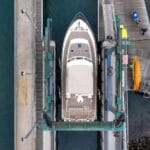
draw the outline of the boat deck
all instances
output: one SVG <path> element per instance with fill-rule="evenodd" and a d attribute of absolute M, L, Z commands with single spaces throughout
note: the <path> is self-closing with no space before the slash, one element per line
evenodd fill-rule
<path fill-rule="evenodd" d="M 77 38 L 81 38 L 88 39 L 90 45 L 94 45 L 91 42 L 90 38 L 86 32 L 82 32 L 82 35 L 78 34 L 75 33 L 77 32 L 73 32 L 68 39 L 69 39 L 66 43 L 66 45 L 63 52 L 62 56 L 62 115 L 68 120 L 83 120 L 88 121 L 92 120 L 92 121 L 96 119 L 96 105 L 97 95 L 96 96 L 97 91 L 96 88 L 97 82 L 95 78 L 94 80 L 93 95 L 92 100 L 89 101 L 88 96 L 84 97 L 85 100 L 86 98 L 85 102 L 81 103 L 80 104 L 78 103 L 74 100 L 70 101 L 71 100 L 66 100 L 66 93 L 67 89 L 66 84 L 66 74 L 67 72 L 66 67 L 67 61 L 67 57 L 69 42 L 72 39 Z M 92 50 L 91 53 L 93 66 L 93 70 L 95 70 L 97 69 L 96 64 L 96 55 Z M 93 71 L 93 77 L 96 77 L 95 71 Z M 80 53 L 79 51 L 78 56 L 82 55 L 83 57 L 83 53 Z M 89 102 L 86 106 L 85 103 L 86 102 Z M 92 46 L 91 49 L 94 49 Z M 71 97 L 74 99 L 74 96 Z"/>

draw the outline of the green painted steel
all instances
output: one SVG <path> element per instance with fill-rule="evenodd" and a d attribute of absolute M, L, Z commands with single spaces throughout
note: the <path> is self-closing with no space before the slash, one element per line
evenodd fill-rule
<path fill-rule="evenodd" d="M 44 69 L 45 79 L 44 79 L 45 81 L 45 85 L 44 90 L 45 90 L 44 94 L 45 92 L 44 98 L 45 96 L 44 109 L 44 114 L 45 112 L 47 116 L 51 121 L 52 115 L 53 113 L 51 109 L 53 107 L 51 107 L 53 103 L 53 95 L 51 95 L 49 90 L 50 90 L 49 88 L 50 84 L 51 72 L 53 71 L 51 65 L 50 65 L 53 60 L 54 62 L 53 57 L 50 48 L 51 31 L 52 23 L 52 19 L 48 18 L 47 21 L 47 26 L 45 27 L 44 44 L 44 50 L 45 48 L 44 55 Z M 42 124 L 43 130 L 49 130 L 49 128 L 44 120 L 43 121 L 43 126 Z"/>
<path fill-rule="evenodd" d="M 116 25 L 120 24 L 120 20 L 119 16 L 115 16 L 115 19 Z"/>
<path fill-rule="evenodd" d="M 87 123 L 81 122 L 51 122 L 50 125 L 51 125 L 50 130 L 53 131 L 123 131 L 123 123 L 118 124 L 120 125 L 115 126 L 115 122 L 100 122 L 96 121 L 98 122 L 85 122 Z"/>
<path fill-rule="evenodd" d="M 47 20 L 47 27 L 50 29 L 52 29 L 52 20 L 53 19 L 49 18 Z"/>
<path fill-rule="evenodd" d="M 122 45 L 121 33 L 120 24 L 120 20 L 119 16 L 115 16 L 115 21 L 117 28 L 117 42 L 118 40 L 117 45 L 117 49 L 116 47 L 117 51 L 118 62 L 117 67 L 117 77 L 120 82 L 122 79 L 122 49 L 121 51 Z"/>
<path fill-rule="evenodd" d="M 120 106 L 122 106 L 122 102 L 120 97 L 118 96 L 116 96 L 116 101 L 117 111 L 120 112 L 122 107 Z"/>
<path fill-rule="evenodd" d="M 128 39 L 124 39 L 126 40 L 122 40 L 122 45 L 128 46 L 131 45 L 131 41 Z"/>
<path fill-rule="evenodd" d="M 50 75 L 50 71 L 49 60 L 49 52 L 45 52 L 45 78 L 47 81 Z"/>

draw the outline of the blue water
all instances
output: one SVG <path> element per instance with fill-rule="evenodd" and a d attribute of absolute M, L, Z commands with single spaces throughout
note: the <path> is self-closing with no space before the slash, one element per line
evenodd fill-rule
<path fill-rule="evenodd" d="M 14 105 L 13 93 L 14 89 L 13 74 L 14 74 L 13 69 L 14 69 L 13 65 L 14 60 L 13 58 L 14 54 L 13 35 L 14 37 L 13 27 L 14 21 L 13 23 L 14 18 L 13 14 L 14 8 L 13 0 L 1 0 L 0 7 L 0 150 L 13 150 L 14 124 L 14 109 L 13 111 Z M 43 9 L 48 11 L 45 12 L 45 17 L 52 17 L 53 21 L 53 39 L 56 40 L 57 47 L 59 54 L 61 53 L 62 39 L 63 41 L 64 34 L 71 20 L 77 12 L 82 11 L 85 15 L 90 23 L 94 31 L 96 36 L 97 29 L 96 20 L 97 16 L 96 11 L 97 7 L 96 0 L 78 0 L 74 1 L 70 0 L 44 0 L 46 4 Z M 130 122 L 129 120 L 130 128 L 130 136 L 133 138 L 137 136 L 141 136 L 145 135 L 150 132 L 150 126 L 149 128 L 150 121 L 149 117 L 150 111 L 150 101 L 143 99 L 142 96 L 136 95 L 133 93 L 129 93 L 129 114 Z M 97 141 L 97 133 L 91 132 L 64 132 L 60 133 L 59 131 L 57 140 L 58 146 L 58 150 L 95 150 L 98 148 Z M 150 1 L 146 0 L 148 8 L 150 14 Z"/>
<path fill-rule="evenodd" d="M 97 132 L 59 132 L 57 135 L 57 140 L 58 150 L 96 150 L 98 149 L 97 142 Z"/>
<path fill-rule="evenodd" d="M 14 105 L 13 100 L 14 102 L 13 95 L 13 85 L 14 87 L 13 78 L 13 70 L 14 66 L 13 59 L 14 48 L 13 41 L 13 19 L 13 0 L 1 0 L 0 7 L 0 150 L 13 150 L 13 142 L 14 130 L 13 132 L 14 126 L 14 121 L 13 109 Z"/>
<path fill-rule="evenodd" d="M 148 99 L 144 99 L 142 95 L 136 94 L 132 93 L 134 92 L 129 92 L 129 126 L 130 131 L 129 136 L 130 136 L 130 140 L 132 140 L 139 137 L 146 136 L 150 136 L 150 98 Z"/>

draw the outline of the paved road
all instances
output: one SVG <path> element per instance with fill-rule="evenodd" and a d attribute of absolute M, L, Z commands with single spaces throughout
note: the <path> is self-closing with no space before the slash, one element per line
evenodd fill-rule
<path fill-rule="evenodd" d="M 28 1 L 26 0 L 16 0 L 15 3 L 15 35 L 15 67 L 15 139 L 15 150 L 35 150 L 35 137 L 36 139 L 35 128 L 29 137 L 23 141 L 20 138 L 25 137 L 30 130 L 33 126 L 35 121 L 35 89 L 35 58 L 34 54 L 35 46 L 35 28 L 33 24 L 34 24 L 35 18 L 35 1 L 33 0 Z M 26 8 L 27 14 L 23 14 L 22 15 L 21 10 Z M 21 74 L 22 71 L 23 77 Z"/>

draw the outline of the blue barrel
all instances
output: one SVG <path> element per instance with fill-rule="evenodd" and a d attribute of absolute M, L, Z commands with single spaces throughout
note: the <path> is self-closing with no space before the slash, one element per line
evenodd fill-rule
<path fill-rule="evenodd" d="M 132 17 L 134 21 L 138 21 L 139 19 L 139 15 L 137 11 L 135 10 L 133 10 L 131 14 Z"/>

